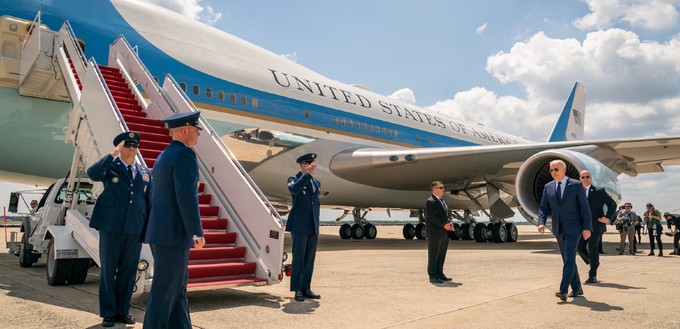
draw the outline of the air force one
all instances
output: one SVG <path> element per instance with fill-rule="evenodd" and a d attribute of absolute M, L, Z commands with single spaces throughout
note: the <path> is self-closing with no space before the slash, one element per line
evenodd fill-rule
<path fill-rule="evenodd" d="M 410 209 L 421 217 L 431 180 L 442 180 L 447 190 L 445 197 L 454 217 L 464 223 L 450 236 L 481 241 L 516 241 L 517 228 L 504 220 L 514 215 L 513 207 L 534 223 L 544 183 L 551 180 L 548 170 L 550 160 L 561 159 L 568 163 L 568 176 L 577 177 L 579 170 L 588 169 L 595 176 L 594 184 L 606 188 L 614 197 L 620 197 L 617 175 L 662 172 L 664 165 L 677 165 L 680 159 L 680 137 L 629 139 L 625 138 L 591 141 L 583 140 L 585 113 L 585 88 L 576 82 L 547 142 L 535 142 L 371 92 L 363 87 L 345 84 L 325 77 L 287 59 L 224 32 L 146 2 L 124 0 L 96 1 L 77 0 L 61 1 L 0 1 L 0 139 L 0 167 L 2 179 L 27 183 L 46 184 L 48 178 L 63 177 L 69 169 L 74 147 L 64 143 L 72 102 L 56 60 L 49 60 L 57 51 L 45 50 L 44 81 L 30 85 L 21 73 L 22 55 L 27 39 L 35 30 L 56 31 L 67 21 L 89 57 L 100 63 L 107 63 L 111 43 L 120 35 L 124 36 L 154 77 L 172 76 L 271 202 L 284 212 L 290 201 L 285 179 L 296 171 L 295 159 L 304 153 L 317 152 L 319 165 L 315 175 L 323 182 L 321 203 L 325 206 L 352 210 L 354 225 L 344 224 L 340 231 L 342 238 L 375 238 L 376 228 L 362 219 L 362 210 L 372 208 Z M 404 238 L 423 237 L 422 226 L 404 226 Z M 490 217 L 491 224 L 476 223 L 472 215 L 481 212 Z"/>

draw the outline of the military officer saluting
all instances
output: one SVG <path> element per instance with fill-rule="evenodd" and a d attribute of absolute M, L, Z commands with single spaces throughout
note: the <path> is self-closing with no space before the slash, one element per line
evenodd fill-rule
<path fill-rule="evenodd" d="M 199 177 L 197 157 L 192 147 L 197 144 L 201 129 L 198 125 L 200 112 L 186 112 L 173 115 L 163 120 L 167 125 L 173 140 L 159 156 L 153 168 L 154 190 L 152 194 L 152 207 L 144 241 L 150 244 L 154 259 L 154 275 L 145 315 L 144 328 L 148 329 L 159 328 L 192 328 L 191 323 L 186 292 L 188 280 L 188 267 L 190 248 L 202 248 L 205 244 L 200 217 L 198 198 L 198 183 Z"/>
<path fill-rule="evenodd" d="M 292 198 L 292 207 L 287 219 L 286 230 L 291 233 L 292 241 L 292 268 L 290 290 L 295 292 L 295 301 L 302 301 L 306 298 L 319 299 L 320 295 L 315 294 L 310 288 L 313 271 L 319 231 L 319 195 L 320 181 L 311 177 L 317 165 L 315 161 L 317 154 L 309 153 L 299 157 L 296 161 L 300 166 L 300 171 L 294 176 L 289 177 L 287 185 Z"/>
<path fill-rule="evenodd" d="M 150 176 L 148 170 L 134 161 L 141 136 L 134 132 L 125 132 L 116 136 L 113 141 L 114 149 L 86 171 L 92 181 L 98 181 L 104 183 L 104 189 L 97 199 L 89 225 L 99 231 L 100 274 L 99 295 L 99 305 L 104 327 L 111 327 L 116 322 L 134 325 L 135 321 L 129 314 L 132 293 L 142 244 L 140 236 L 147 219 L 150 203 Z"/>

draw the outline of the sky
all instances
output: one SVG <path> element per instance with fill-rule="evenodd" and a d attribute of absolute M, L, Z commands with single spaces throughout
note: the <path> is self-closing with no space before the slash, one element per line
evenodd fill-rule
<path fill-rule="evenodd" d="M 332 79 L 346 83 L 362 85 L 375 92 L 397 98 L 465 120 L 537 141 L 545 141 L 575 81 L 584 84 L 587 95 L 585 136 L 587 140 L 655 136 L 680 136 L 680 0 L 566 0 L 562 1 L 506 0 L 451 1 L 447 0 L 293 1 L 154 0 L 136 0 L 155 3 L 215 27 L 294 61 Z M 642 211 L 646 202 L 652 202 L 662 211 L 680 212 L 680 167 L 666 167 L 667 173 L 641 175 L 634 178 L 620 176 L 623 200 L 632 202 L 635 209 Z M 4 186 L 0 190 L 0 201 L 5 206 L 6 190 Z"/>

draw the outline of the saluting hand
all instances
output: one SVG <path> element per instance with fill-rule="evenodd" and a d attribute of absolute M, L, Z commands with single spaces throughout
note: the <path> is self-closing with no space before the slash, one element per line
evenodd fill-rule
<path fill-rule="evenodd" d="M 306 173 L 311 174 L 309 175 L 313 174 L 314 171 L 317 166 L 317 162 L 313 162 L 305 168 L 302 170 Z"/>
<path fill-rule="evenodd" d="M 121 151 L 124 146 L 125 141 L 123 140 L 111 151 L 110 155 L 113 157 L 114 157 L 118 156 L 121 152 Z"/>

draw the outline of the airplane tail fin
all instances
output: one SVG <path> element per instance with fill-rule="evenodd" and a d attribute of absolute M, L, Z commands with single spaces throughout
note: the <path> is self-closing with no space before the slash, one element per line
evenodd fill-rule
<path fill-rule="evenodd" d="M 582 140 L 584 134 L 585 112 L 585 100 L 586 98 L 584 85 L 576 82 L 566 103 L 548 139 L 548 142 L 554 142 L 578 140 Z"/>

